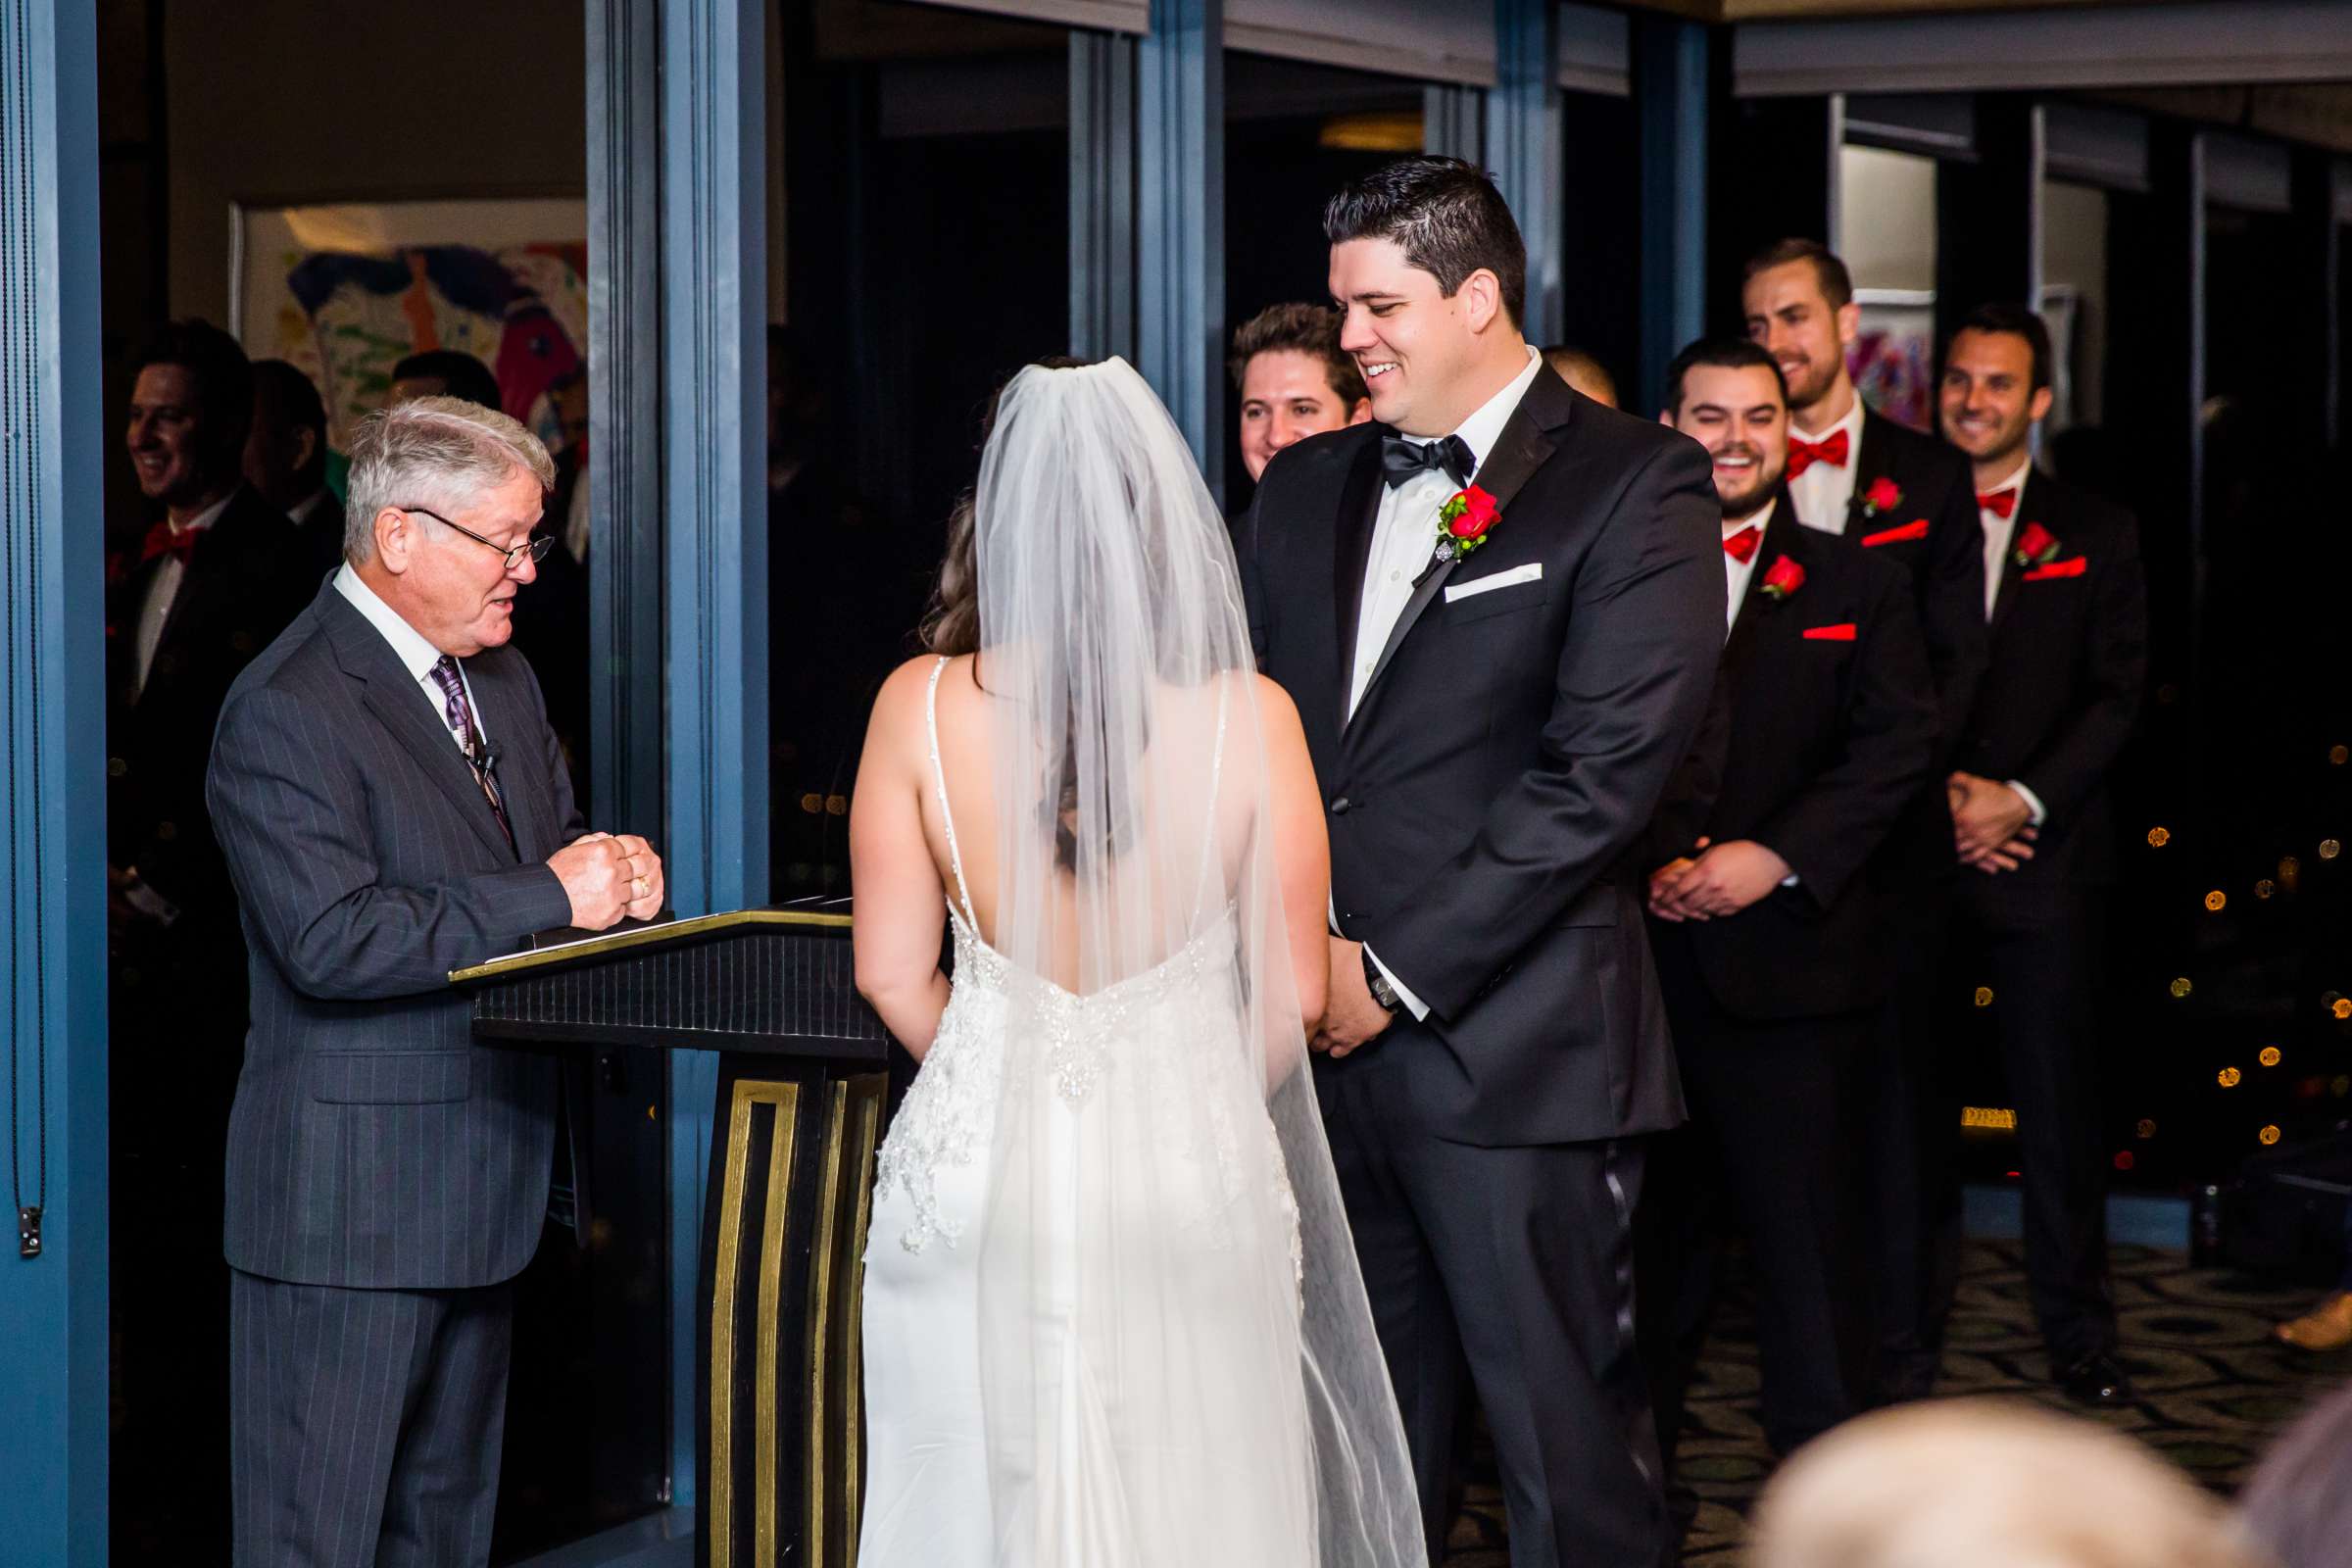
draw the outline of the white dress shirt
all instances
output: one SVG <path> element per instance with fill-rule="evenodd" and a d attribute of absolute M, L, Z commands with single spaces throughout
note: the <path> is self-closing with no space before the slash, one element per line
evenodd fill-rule
<path fill-rule="evenodd" d="M 1846 416 L 1820 432 L 1798 430 L 1791 422 L 1791 434 L 1812 443 L 1827 441 L 1841 429 L 1847 434 L 1848 459 L 1842 466 L 1823 462 L 1812 463 L 1803 473 L 1786 481 L 1799 519 L 1806 526 L 1840 535 L 1845 531 L 1854 491 L 1862 438 L 1865 407 L 1857 392 Z"/>
<path fill-rule="evenodd" d="M 2004 573 L 2006 560 L 2021 514 L 2015 507 L 2006 518 L 1980 502 L 1980 517 L 1984 534 L 1986 619 L 1991 620 Z M 2021 498 L 2033 462 L 2030 455 L 2022 459 L 2014 471 L 2005 480 L 1979 494 L 1982 498 L 2015 491 Z M 2029 806 L 2031 825 L 2038 827 L 2046 820 L 2046 809 L 2037 795 L 2023 782 L 2012 779 L 2004 782 Z"/>
<path fill-rule="evenodd" d="M 1383 484 L 1361 598 L 1348 711 L 1350 717 L 1363 697 L 1379 656 L 1438 545 L 1438 510 L 1460 489 L 1445 471 L 1432 469 L 1416 474 L 1404 484 L 1392 489 Z M 1530 346 L 1525 369 L 1451 432 L 1468 447 L 1476 465 L 1483 467 L 1542 364 L 1537 351 Z"/>
<path fill-rule="evenodd" d="M 306 525 L 330 494 L 326 488 L 320 487 L 288 510 L 289 520 L 298 527 Z"/>
<path fill-rule="evenodd" d="M 1348 711 L 1350 718 L 1363 696 L 1382 651 L 1438 544 L 1438 511 L 1460 488 L 1442 470 L 1425 470 L 1395 489 L 1383 484 L 1360 604 Z M 1543 364 L 1537 348 L 1527 347 L 1528 364 L 1518 375 L 1451 432 L 1469 448 L 1474 464 L 1482 468 Z M 1396 990 L 1399 1000 L 1417 1020 L 1427 1018 L 1429 1007 L 1367 946 L 1366 953 Z M 1337 932 L 1336 905 L 1331 921 Z"/>
<path fill-rule="evenodd" d="M 1753 526 L 1759 535 L 1756 549 L 1744 563 L 1727 549 L 1724 556 L 1727 578 L 1727 605 L 1726 615 L 1727 637 L 1736 621 L 1746 597 L 1750 581 L 1762 555 L 1762 536 L 1777 509 L 1777 496 L 1751 517 L 1737 522 L 1727 517 L 1722 522 L 1722 537 L 1727 542 L 1744 529 Z"/>
<path fill-rule="evenodd" d="M 1988 623 L 1992 616 L 2004 571 L 2004 564 L 2019 518 L 2015 508 L 2006 518 L 1982 503 L 1982 498 L 2012 492 L 2021 494 L 2031 468 L 2031 456 L 2021 459 L 2016 470 L 1999 484 L 1980 493 L 1980 516 L 1984 534 L 1985 612 Z"/>
<path fill-rule="evenodd" d="M 136 631 L 134 693 L 143 691 L 169 616 L 185 576 L 186 564 L 183 558 L 175 554 L 163 557 L 150 580 L 142 603 Z M 238 493 L 233 487 L 229 494 L 186 523 L 171 525 L 175 535 L 210 530 Z"/>
<path fill-rule="evenodd" d="M 414 680 L 436 719 L 463 753 L 465 741 L 449 723 L 445 698 L 430 672 L 443 655 L 429 641 L 369 588 L 347 561 L 334 575 L 334 586 L 383 636 Z M 477 732 L 488 742 L 486 725 L 461 661 L 456 662 Z"/>

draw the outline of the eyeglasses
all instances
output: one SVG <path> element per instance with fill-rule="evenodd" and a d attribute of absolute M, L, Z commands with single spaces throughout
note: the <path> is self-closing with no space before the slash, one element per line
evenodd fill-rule
<path fill-rule="evenodd" d="M 512 547 L 502 546 L 427 509 L 412 506 L 403 506 L 396 509 L 428 516 L 472 540 L 504 555 L 506 571 L 514 571 L 525 557 L 534 563 L 544 560 L 554 543 L 553 534 L 543 534 L 527 538 L 524 542 Z"/>

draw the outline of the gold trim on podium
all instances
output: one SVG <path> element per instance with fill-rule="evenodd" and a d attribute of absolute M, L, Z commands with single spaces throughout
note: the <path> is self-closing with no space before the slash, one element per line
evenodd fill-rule
<path fill-rule="evenodd" d="M 757 1271 L 755 1321 L 750 1327 L 753 1466 L 750 1513 L 751 1562 L 765 1566 L 788 1558 L 818 1568 L 855 1568 L 863 1481 L 861 1324 L 864 1249 L 887 1075 L 875 1072 L 815 1084 L 741 1079 L 733 1084 L 722 1161 L 712 1270 L 710 1380 L 709 1568 L 734 1568 L 741 1531 L 737 1514 L 738 1375 L 747 1347 L 738 1302 L 746 1268 Z M 786 1290 L 794 1256 L 796 1181 L 806 1181 L 797 1200 L 808 1204 L 805 1332 L 802 1341 L 784 1344 Z M 747 1234 L 748 1187 L 761 1105 L 772 1111 L 763 1210 L 756 1237 Z M 801 1365 L 806 1402 L 805 1448 L 789 1453 L 788 1357 Z M 809 1144 L 798 1142 L 805 1090 L 812 1098 Z M 792 1519 L 784 1486 L 794 1484 L 802 1517 Z M 822 1105 L 821 1137 L 812 1113 Z"/>
<path fill-rule="evenodd" d="M 750 926 L 774 925 L 846 931 L 853 923 L 850 915 L 804 910 L 756 908 L 718 912 L 680 920 L 639 925 L 547 948 L 502 956 L 474 965 L 448 972 L 451 984 L 466 984 L 589 957 L 599 957 L 640 947 L 660 945 L 686 938 Z"/>
<path fill-rule="evenodd" d="M 841 1186 L 841 1154 L 847 1122 L 848 1084 L 838 1081 L 832 1085 L 818 1177 L 820 1184 L 810 1254 L 808 1316 L 808 1459 L 804 1470 L 807 1499 L 807 1561 L 813 1568 L 825 1568 L 827 1438 L 825 1416 L 826 1374 L 829 1362 L 834 1249 Z"/>
<path fill-rule="evenodd" d="M 865 1450 L 862 1418 L 862 1337 L 861 1333 L 863 1258 L 870 1218 L 873 1180 L 881 1112 L 887 1090 L 886 1074 L 867 1074 L 852 1080 L 851 1097 L 857 1108 L 855 1216 L 850 1241 L 850 1271 L 847 1289 L 846 1349 L 844 1358 L 845 1427 L 850 1447 L 843 1462 L 844 1516 L 850 1531 L 842 1557 L 844 1568 L 856 1568 L 861 1512 Z"/>
<path fill-rule="evenodd" d="M 764 1565 L 777 1562 L 779 1470 L 778 1395 L 781 1292 L 793 1153 L 797 1135 L 797 1115 L 779 1105 L 772 1135 L 760 1279 L 756 1372 L 755 1526 L 755 1563 Z M 794 1086 L 793 1098 L 797 1111 L 798 1088 Z"/>
<path fill-rule="evenodd" d="M 788 1214 L 790 1157 L 800 1095 L 797 1083 L 742 1080 L 734 1085 L 714 1255 L 710 1380 L 710 1568 L 732 1568 L 734 1542 L 734 1369 L 736 1361 L 736 1305 L 741 1267 L 743 1216 L 755 1103 L 772 1107 L 770 1174 L 763 1222 L 757 1381 L 761 1391 L 755 1425 L 756 1463 L 762 1467 L 764 1484 L 755 1501 L 760 1562 L 773 1562 L 775 1451 L 774 1399 L 777 1329 L 774 1308 L 780 1293 L 781 1237 Z"/>

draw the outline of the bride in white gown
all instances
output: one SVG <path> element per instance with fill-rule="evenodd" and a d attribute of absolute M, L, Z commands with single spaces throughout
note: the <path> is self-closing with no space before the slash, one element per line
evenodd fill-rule
<path fill-rule="evenodd" d="M 863 1341 L 868 1454 L 860 1568 L 1403 1568 L 1424 1558 L 1406 1449 L 1337 1192 L 1304 1054 L 1324 995 L 1328 856 L 1321 805 L 1293 704 L 1254 673 L 1234 562 L 1221 519 L 1171 420 L 1141 378 L 1117 362 L 1022 371 L 1003 393 L 973 497 L 955 526 L 927 656 L 897 671 L 877 700 L 852 819 L 858 984 L 922 1067 L 880 1152 L 864 1276 Z M 953 931 L 953 980 L 939 970 L 943 920 Z"/>

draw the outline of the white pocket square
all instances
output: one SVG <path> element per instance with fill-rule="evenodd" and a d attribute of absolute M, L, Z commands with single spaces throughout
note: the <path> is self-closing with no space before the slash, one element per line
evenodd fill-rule
<path fill-rule="evenodd" d="M 1502 588 L 1542 579 L 1544 565 L 1539 561 L 1461 584 L 1447 586 L 1443 590 L 1446 603 L 1450 603 Z"/>

